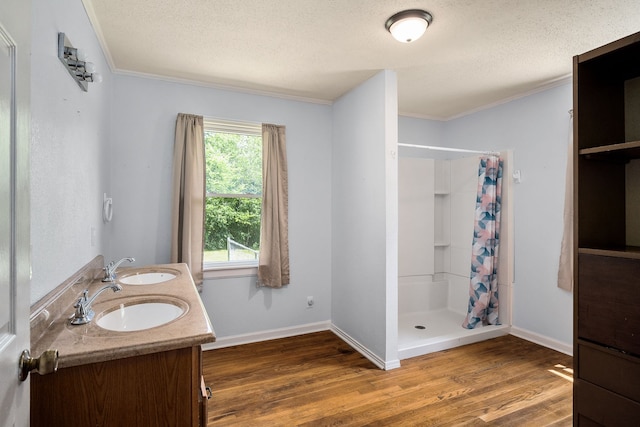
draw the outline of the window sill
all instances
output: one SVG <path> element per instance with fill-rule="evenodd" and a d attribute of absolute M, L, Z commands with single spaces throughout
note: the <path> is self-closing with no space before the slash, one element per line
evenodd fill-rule
<path fill-rule="evenodd" d="M 204 266 L 203 277 L 205 280 L 210 279 L 233 278 L 238 277 L 246 277 L 257 276 L 258 272 L 258 266 L 253 266 L 243 265 L 241 266 L 221 266 L 217 267 L 209 266 Z"/>

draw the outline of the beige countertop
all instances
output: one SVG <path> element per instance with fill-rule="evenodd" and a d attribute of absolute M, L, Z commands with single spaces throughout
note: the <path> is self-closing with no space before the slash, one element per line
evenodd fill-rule
<path fill-rule="evenodd" d="M 96 316 L 90 323 L 83 325 L 71 325 L 69 320 L 76 310 L 72 307 L 84 290 L 88 288 L 90 297 L 105 284 L 100 279 L 100 269 L 95 267 L 101 264 L 102 256 L 99 261 L 79 272 L 63 286 L 32 308 L 31 324 L 32 336 L 32 355 L 37 358 L 44 350 L 57 349 L 59 354 L 58 368 L 62 368 L 200 345 L 215 340 L 215 334 L 186 264 L 168 264 L 118 269 L 116 282 L 122 286 L 121 292 L 104 291 L 92 304 Z M 97 322 L 103 313 L 115 307 L 146 301 L 172 301 L 186 310 L 176 319 L 162 325 L 143 330 L 122 332 L 106 330 L 98 326 Z M 152 285 L 129 285 L 119 282 L 125 277 L 136 273 L 169 271 L 177 276 L 173 279 Z"/>

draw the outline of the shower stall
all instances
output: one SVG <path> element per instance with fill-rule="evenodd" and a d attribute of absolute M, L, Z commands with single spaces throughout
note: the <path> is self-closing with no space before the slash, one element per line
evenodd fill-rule
<path fill-rule="evenodd" d="M 474 330 L 462 327 L 468 309 L 471 262 L 471 251 L 474 229 L 474 216 L 478 185 L 478 173 L 480 153 L 467 150 L 429 149 L 399 143 L 406 148 L 400 148 L 398 171 L 399 203 L 398 258 L 398 354 L 400 360 L 509 334 L 511 322 L 511 298 L 513 278 L 513 239 L 511 161 L 512 154 L 509 150 L 498 154 L 503 160 L 502 200 L 498 270 L 499 325 L 477 326 Z"/>

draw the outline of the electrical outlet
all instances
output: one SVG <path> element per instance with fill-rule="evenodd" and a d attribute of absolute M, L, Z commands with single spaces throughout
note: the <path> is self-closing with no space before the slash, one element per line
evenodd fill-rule
<path fill-rule="evenodd" d="M 307 307 L 309 308 L 313 307 L 314 303 L 314 297 L 312 296 L 308 296 L 307 299 Z"/>

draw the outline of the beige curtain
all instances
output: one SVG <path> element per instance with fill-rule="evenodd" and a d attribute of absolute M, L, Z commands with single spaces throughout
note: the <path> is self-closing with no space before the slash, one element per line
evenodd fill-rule
<path fill-rule="evenodd" d="M 564 222 L 564 227 L 559 264 L 558 279 L 558 287 L 571 292 L 573 288 L 573 207 L 573 115 L 571 111 L 571 123 L 569 135 L 568 153 L 566 175 L 565 189 Z"/>
<path fill-rule="evenodd" d="M 290 280 L 289 265 L 288 225 L 288 180 L 285 133 L 285 127 L 268 124 L 263 124 L 262 128 L 263 138 L 263 185 L 262 208 L 258 279 L 260 285 L 274 288 L 278 288 L 288 284 Z"/>
<path fill-rule="evenodd" d="M 187 263 L 196 285 L 201 288 L 203 280 L 204 207 L 205 199 L 204 133 L 202 116 L 190 115 L 180 113 L 177 118 L 175 132 L 175 138 L 173 168 L 173 201 L 171 263 Z"/>

